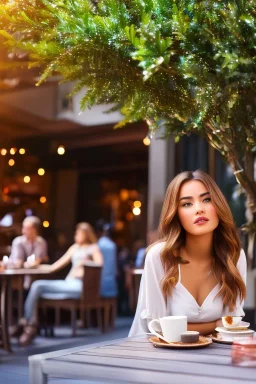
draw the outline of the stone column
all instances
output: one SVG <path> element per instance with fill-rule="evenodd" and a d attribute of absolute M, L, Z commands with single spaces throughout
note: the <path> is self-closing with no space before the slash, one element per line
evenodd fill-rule
<path fill-rule="evenodd" d="M 160 139 L 164 132 L 160 131 L 152 138 L 149 150 L 149 166 L 148 189 L 148 224 L 147 226 L 148 232 L 154 231 L 158 228 L 159 220 L 166 189 L 170 181 L 175 175 L 175 144 L 172 138 L 166 139 Z"/>

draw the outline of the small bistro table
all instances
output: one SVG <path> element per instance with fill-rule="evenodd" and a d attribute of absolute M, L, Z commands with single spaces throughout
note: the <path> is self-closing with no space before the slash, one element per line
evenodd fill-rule
<path fill-rule="evenodd" d="M 13 278 L 20 278 L 26 276 L 50 275 L 49 271 L 37 268 L 32 269 L 19 268 L 21 269 L 7 269 L 0 272 L 1 294 L 0 320 L 2 340 L 2 345 L 5 350 L 11 352 L 11 349 L 8 328 L 9 324 L 8 323 L 9 318 L 9 314 L 12 308 L 12 303 L 11 286 Z"/>
<path fill-rule="evenodd" d="M 30 384 L 47 384 L 50 377 L 71 379 L 72 383 L 79 379 L 86 383 L 127 383 L 188 384 L 214 384 L 218 383 L 225 384 L 255 384 L 256 369 L 231 365 L 231 345 L 213 343 L 208 347 L 200 349 L 179 349 L 155 348 L 148 340 L 148 336 L 139 338 L 127 338 L 48 353 L 29 357 Z"/>

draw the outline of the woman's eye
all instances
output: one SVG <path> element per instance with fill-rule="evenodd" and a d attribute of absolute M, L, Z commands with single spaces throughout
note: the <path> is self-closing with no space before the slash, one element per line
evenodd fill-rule
<path fill-rule="evenodd" d="M 207 198 L 206 198 L 202 201 L 205 202 L 210 202 L 211 200 L 211 198 L 209 197 Z"/>
<path fill-rule="evenodd" d="M 187 207 L 191 205 L 193 203 L 188 202 L 186 203 L 185 203 L 181 206 L 183 207 Z"/>

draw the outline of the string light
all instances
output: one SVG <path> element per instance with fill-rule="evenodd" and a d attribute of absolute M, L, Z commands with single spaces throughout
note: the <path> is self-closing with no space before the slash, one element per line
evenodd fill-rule
<path fill-rule="evenodd" d="M 140 208 L 142 204 L 141 203 L 140 201 L 134 201 L 134 207 L 136 207 Z"/>
<path fill-rule="evenodd" d="M 43 168 L 39 168 L 38 171 L 38 175 L 43 176 L 45 174 L 45 170 Z"/>
<path fill-rule="evenodd" d="M 16 151 L 17 153 L 17 148 L 11 148 L 10 150 L 10 154 L 13 155 L 15 155 Z"/>
<path fill-rule="evenodd" d="M 29 183 L 31 179 L 30 178 L 29 176 L 25 176 L 24 179 L 24 183 Z"/>
<path fill-rule="evenodd" d="M 46 203 L 47 200 L 45 196 L 41 196 L 40 199 L 40 203 L 42 203 L 42 204 Z"/>
<path fill-rule="evenodd" d="M 1 148 L 1 155 L 4 156 L 7 154 L 7 150 L 3 148 L 2 150 Z"/>
<path fill-rule="evenodd" d="M 43 220 L 43 227 L 48 228 L 50 225 L 49 221 L 45 220 L 44 222 Z"/>
<path fill-rule="evenodd" d="M 143 139 L 143 143 L 145 146 L 149 146 L 151 142 L 148 136 L 147 136 Z"/>
<path fill-rule="evenodd" d="M 15 164 L 15 163 L 14 159 L 10 159 L 8 162 L 9 166 L 14 166 Z"/>
<path fill-rule="evenodd" d="M 57 152 L 59 155 L 64 155 L 65 151 L 65 147 L 62 145 L 58 147 Z"/>
<path fill-rule="evenodd" d="M 138 207 L 134 207 L 133 210 L 132 209 L 134 215 L 136 216 L 140 215 L 141 211 L 142 210 Z"/>
<path fill-rule="evenodd" d="M 24 148 L 20 148 L 19 153 L 22 155 L 24 155 L 26 151 L 25 150 Z"/>

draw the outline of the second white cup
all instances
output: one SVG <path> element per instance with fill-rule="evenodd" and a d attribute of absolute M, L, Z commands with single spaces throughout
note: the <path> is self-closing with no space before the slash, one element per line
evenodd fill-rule
<path fill-rule="evenodd" d="M 187 316 L 167 316 L 159 319 L 155 319 L 151 321 L 148 325 L 150 332 L 167 342 L 177 342 L 181 341 L 181 333 L 186 332 L 187 330 Z M 162 335 L 159 332 L 159 328 L 161 329 Z"/>

